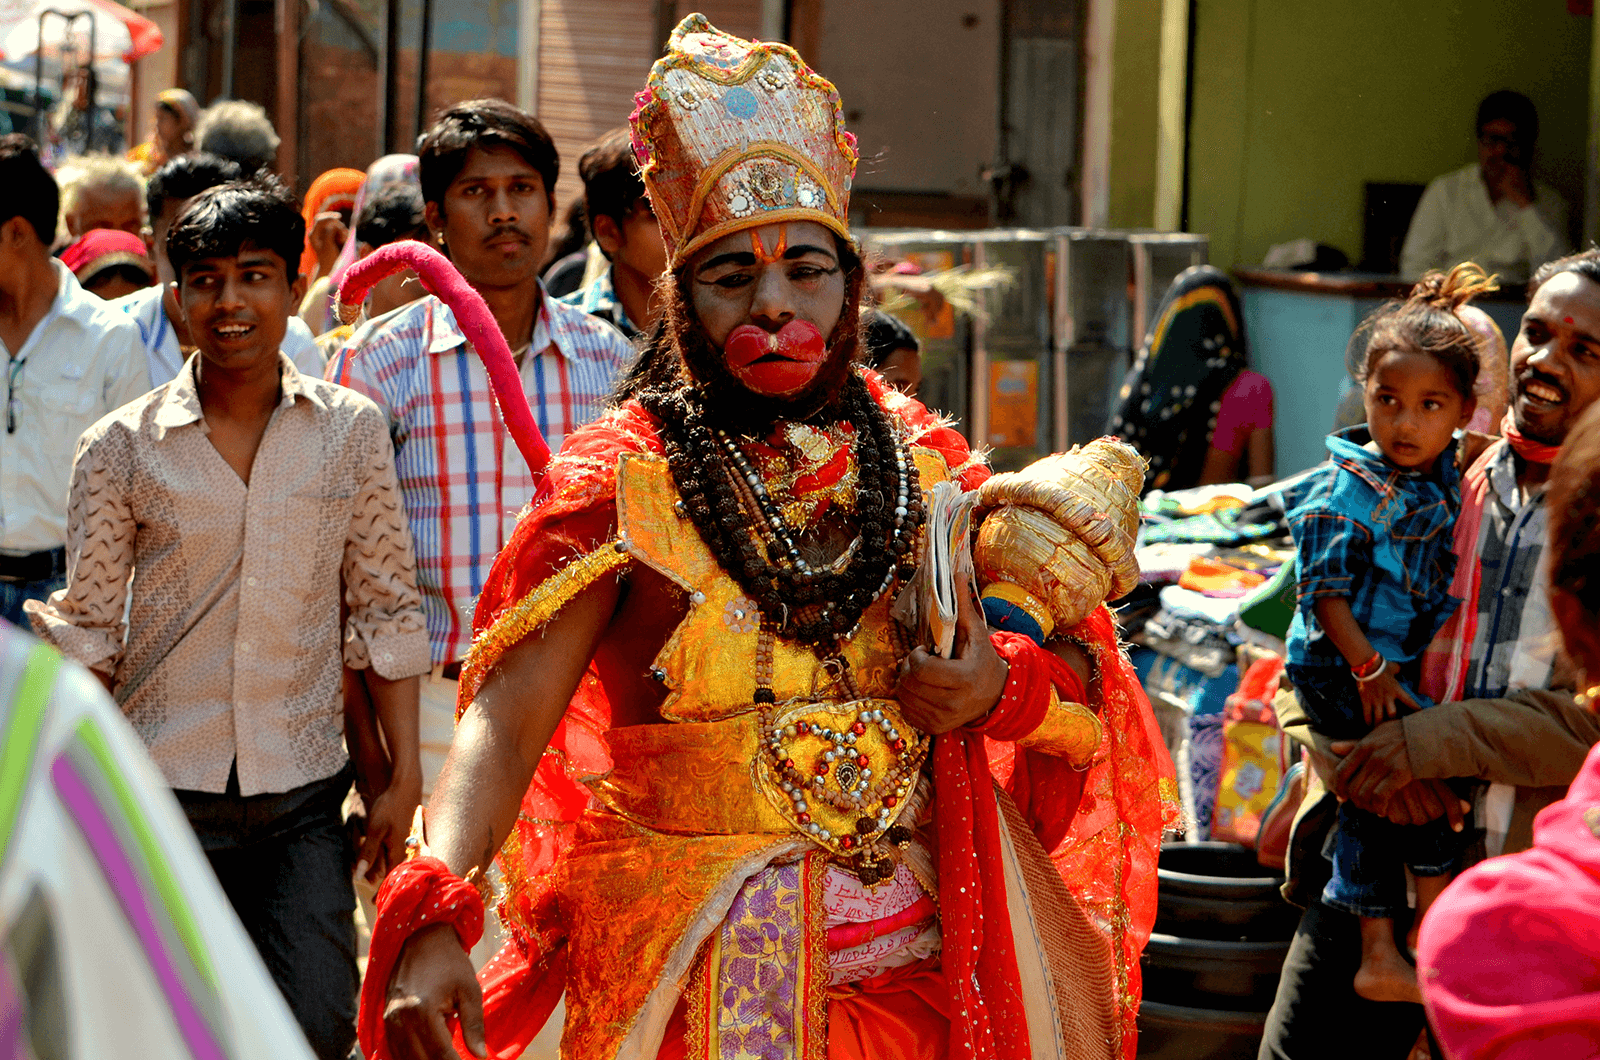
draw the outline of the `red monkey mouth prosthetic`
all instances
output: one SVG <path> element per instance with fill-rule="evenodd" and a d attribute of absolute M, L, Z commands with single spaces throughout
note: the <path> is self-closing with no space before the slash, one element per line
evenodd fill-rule
<path fill-rule="evenodd" d="M 827 344 L 819 329 L 807 321 L 797 320 L 789 323 L 775 333 L 747 324 L 733 329 L 725 343 L 726 363 L 732 374 L 749 390 L 767 397 L 789 397 L 806 388 L 821 370 L 827 359 Z"/>

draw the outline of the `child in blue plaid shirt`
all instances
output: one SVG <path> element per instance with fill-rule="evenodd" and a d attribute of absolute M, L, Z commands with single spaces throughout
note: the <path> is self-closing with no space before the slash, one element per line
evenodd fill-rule
<path fill-rule="evenodd" d="M 1288 517 L 1295 537 L 1299 576 L 1297 611 L 1288 634 L 1288 675 L 1317 731 L 1336 739 L 1359 737 L 1380 721 L 1432 704 L 1416 690 L 1419 660 L 1427 645 L 1458 603 L 1448 592 L 1454 570 L 1453 531 L 1461 489 L 1451 441 L 1476 410 L 1473 390 L 1480 364 L 1478 341 L 1455 311 L 1493 284 L 1474 264 L 1423 277 L 1406 301 L 1389 304 L 1372 318 L 1363 379 L 1367 424 L 1329 437 L 1330 463 L 1304 484 Z M 1396 946 L 1393 919 L 1405 906 L 1404 864 L 1417 880 L 1418 921 L 1460 864 L 1461 840 L 1443 820 L 1406 828 L 1342 802 L 1333 847 L 1333 875 L 1322 896 L 1323 903 L 1361 918 L 1362 962 L 1354 981 L 1356 993 L 1372 1000 L 1420 1001 L 1414 970 Z"/>

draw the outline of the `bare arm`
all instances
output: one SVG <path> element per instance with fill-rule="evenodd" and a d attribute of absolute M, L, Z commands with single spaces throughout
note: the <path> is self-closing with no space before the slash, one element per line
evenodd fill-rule
<path fill-rule="evenodd" d="M 1350 609 L 1348 598 L 1339 596 L 1322 596 L 1315 599 L 1313 606 L 1316 618 L 1324 631 L 1352 668 L 1361 667 L 1377 654 Z M 1398 663 L 1387 662 L 1382 674 L 1373 679 L 1358 684 L 1366 723 L 1371 726 L 1382 720 L 1399 716 L 1399 702 L 1406 702 L 1413 710 L 1418 709 L 1417 703 L 1398 681 Z"/>
<path fill-rule="evenodd" d="M 1267 486 L 1276 480 L 1275 461 L 1275 439 L 1273 428 L 1267 427 L 1252 431 L 1248 437 L 1246 482 L 1255 487 Z"/>
<path fill-rule="evenodd" d="M 356 789 L 368 806 L 389 785 L 391 770 L 388 752 L 381 737 L 375 711 L 361 671 L 345 665 L 343 672 L 343 708 L 345 743 L 356 773 Z"/>
<path fill-rule="evenodd" d="M 1375 654 L 1375 650 L 1354 617 L 1346 597 L 1324 596 L 1316 599 L 1313 606 L 1317 620 L 1331 641 L 1353 668 L 1367 662 Z"/>
<path fill-rule="evenodd" d="M 504 654 L 462 716 L 427 813 L 427 839 L 432 852 L 459 876 L 487 868 L 511 831 L 533 773 L 617 607 L 621 592 L 616 578 L 600 578 L 572 600 L 544 630 L 517 643 Z M 436 925 L 416 934 L 404 944 L 390 981 L 385 1012 L 386 1032 L 394 1060 L 454 1060 L 448 1018 L 459 1016 L 464 1041 L 475 1055 L 484 1056 L 481 994 L 469 962 L 449 925 Z"/>
<path fill-rule="evenodd" d="M 404 858 L 405 843 L 415 809 L 420 800 L 422 784 L 419 745 L 419 678 L 415 676 L 390 681 L 369 667 L 362 674 L 369 701 L 387 751 L 388 781 L 382 788 L 371 787 L 377 794 L 368 808 L 367 832 L 356 868 L 357 875 L 365 875 L 369 882 L 377 882 Z"/>
<path fill-rule="evenodd" d="M 475 867 L 486 869 L 513 827 L 523 794 L 617 606 L 620 590 L 616 578 L 601 578 L 573 599 L 539 635 L 530 636 L 506 651 L 463 714 L 429 808 L 427 839 L 433 853 L 462 876 Z"/>
<path fill-rule="evenodd" d="M 1237 482 L 1240 463 L 1240 454 L 1223 451 L 1213 446 L 1208 449 L 1197 484 L 1201 486 L 1215 484 Z"/>

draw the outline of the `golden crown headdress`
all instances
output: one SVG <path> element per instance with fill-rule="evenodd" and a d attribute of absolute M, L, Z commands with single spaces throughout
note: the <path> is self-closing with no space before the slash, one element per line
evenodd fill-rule
<path fill-rule="evenodd" d="M 635 154 L 674 269 L 708 243 L 744 228 L 788 220 L 816 221 L 849 240 L 848 197 L 858 156 L 855 138 L 845 130 L 839 95 L 832 84 L 812 71 L 792 48 L 782 44 L 748 41 L 718 30 L 697 12 L 684 19 L 671 34 L 666 55 L 655 63 L 630 119 Z"/>

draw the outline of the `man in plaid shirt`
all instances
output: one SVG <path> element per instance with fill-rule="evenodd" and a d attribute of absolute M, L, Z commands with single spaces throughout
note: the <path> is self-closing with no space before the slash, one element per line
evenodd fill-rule
<path fill-rule="evenodd" d="M 1600 732 L 1600 718 L 1574 704 L 1571 675 L 1561 659 L 1542 560 L 1548 523 L 1544 492 L 1551 459 L 1572 425 L 1600 395 L 1600 251 L 1593 250 L 1547 264 L 1534 275 L 1530 303 L 1511 351 L 1512 397 L 1510 424 L 1518 438 L 1496 440 L 1489 449 L 1482 517 L 1472 554 L 1460 553 L 1459 563 L 1478 562 L 1482 574 L 1476 599 L 1461 604 L 1476 615 L 1461 699 L 1380 724 L 1357 743 L 1330 746 L 1345 755 L 1330 785 L 1357 806 L 1404 824 L 1421 824 L 1445 814 L 1461 818 L 1454 796 L 1441 784 L 1449 777 L 1471 777 L 1490 783 L 1479 803 L 1483 853 L 1491 856 L 1528 847 L 1534 813 L 1562 796 Z M 1404 1058 L 1424 1025 L 1419 1005 L 1365 1001 L 1354 994 L 1350 981 L 1361 954 L 1356 919 L 1311 900 L 1287 957 L 1258 1055 L 1264 1060 L 1354 1055 Z M 1306 899 L 1319 892 L 1328 872 L 1314 824 L 1323 785 L 1313 782 L 1296 823 L 1288 886 Z M 1279 716 L 1289 734 L 1310 741 L 1296 705 L 1279 698 Z"/>
<path fill-rule="evenodd" d="M 370 396 L 390 418 L 400 487 L 411 526 L 434 666 L 433 677 L 423 681 L 421 740 L 425 786 L 429 790 L 450 744 L 459 661 L 470 645 L 472 609 L 493 560 L 534 491 L 534 478 L 504 426 L 481 361 L 469 347 L 448 307 L 431 295 L 367 323 L 329 363 L 328 378 Z M 541 122 L 500 99 L 458 103 L 442 112 L 419 145 L 420 175 L 428 227 L 458 270 L 485 299 L 517 359 L 528 400 L 552 451 L 567 433 L 596 417 L 633 349 L 612 326 L 546 296 L 537 271 L 545 250 L 560 158 Z"/>

